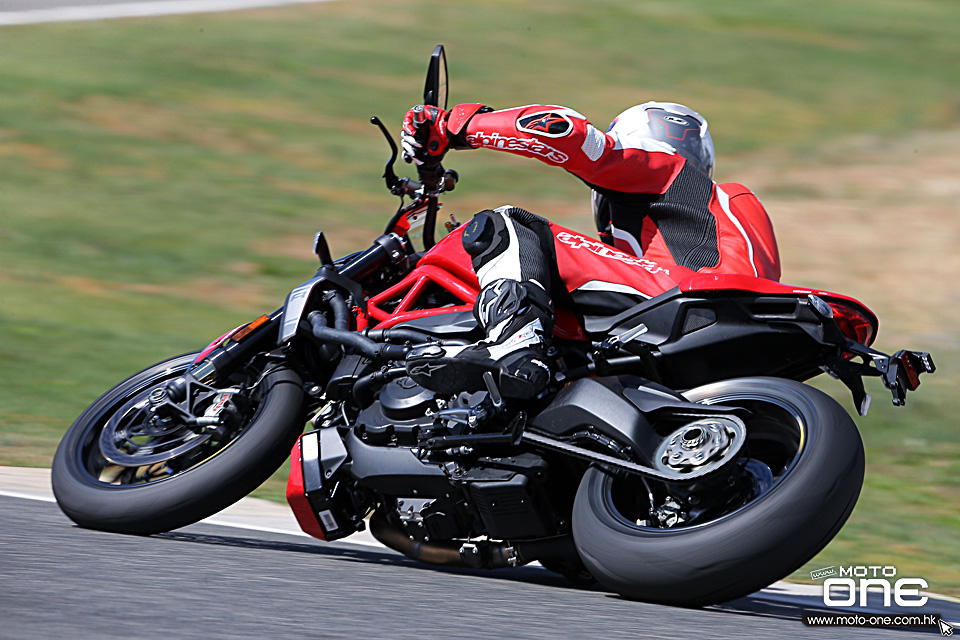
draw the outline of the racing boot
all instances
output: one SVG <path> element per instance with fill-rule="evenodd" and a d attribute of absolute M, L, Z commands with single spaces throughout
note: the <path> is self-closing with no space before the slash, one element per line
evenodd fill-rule
<path fill-rule="evenodd" d="M 473 312 L 486 334 L 485 339 L 473 344 L 462 346 L 429 345 L 412 350 L 406 357 L 406 369 L 411 378 L 421 386 L 439 393 L 452 395 L 464 391 L 473 392 L 485 389 L 483 373 L 491 371 L 502 395 L 507 398 L 526 399 L 537 397 L 550 383 L 551 371 L 546 359 L 544 337 L 553 327 L 552 305 L 546 292 L 535 283 L 500 278 L 481 290 Z"/>

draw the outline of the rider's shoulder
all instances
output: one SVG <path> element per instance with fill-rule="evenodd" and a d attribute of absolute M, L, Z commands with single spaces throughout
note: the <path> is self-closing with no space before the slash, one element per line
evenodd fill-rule
<path fill-rule="evenodd" d="M 726 182 L 724 183 L 717 183 L 717 187 L 723 191 L 732 198 L 737 196 L 746 195 L 754 196 L 753 192 L 749 188 L 742 184 L 733 182 Z"/>

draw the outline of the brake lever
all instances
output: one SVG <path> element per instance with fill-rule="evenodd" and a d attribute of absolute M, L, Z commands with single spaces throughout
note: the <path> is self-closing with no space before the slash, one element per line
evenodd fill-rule
<path fill-rule="evenodd" d="M 396 144 L 388 130 L 378 117 L 374 116 L 370 118 L 370 122 L 378 127 L 386 139 L 391 149 L 391 156 L 386 164 L 384 172 L 382 176 L 385 180 L 387 188 L 395 195 L 403 196 L 403 189 L 400 193 L 396 192 L 399 185 L 400 187 L 401 181 L 396 174 L 393 168 L 398 156 L 398 148 Z"/>

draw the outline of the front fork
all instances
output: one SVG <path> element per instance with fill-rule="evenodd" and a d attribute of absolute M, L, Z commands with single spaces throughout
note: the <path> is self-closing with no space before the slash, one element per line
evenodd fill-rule
<path fill-rule="evenodd" d="M 187 373 L 201 383 L 208 384 L 219 378 L 223 379 L 259 352 L 267 351 L 276 346 L 284 309 L 278 309 L 271 314 L 263 316 L 226 334 L 209 345 L 198 357 L 191 366 Z"/>

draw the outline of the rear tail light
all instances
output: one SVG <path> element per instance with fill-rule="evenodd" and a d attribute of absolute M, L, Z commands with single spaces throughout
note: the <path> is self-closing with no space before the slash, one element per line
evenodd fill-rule
<path fill-rule="evenodd" d="M 844 302 L 836 301 L 827 301 L 834 313 L 834 318 L 845 337 L 868 346 L 873 342 L 877 334 L 878 324 L 876 317 L 864 309 Z"/>

